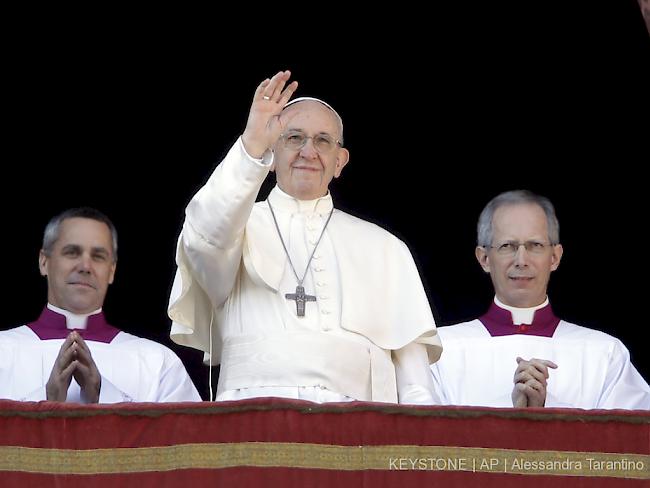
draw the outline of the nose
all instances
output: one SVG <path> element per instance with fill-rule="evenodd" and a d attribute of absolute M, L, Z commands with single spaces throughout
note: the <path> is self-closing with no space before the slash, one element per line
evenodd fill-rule
<path fill-rule="evenodd" d="M 518 247 L 514 257 L 515 266 L 520 267 L 527 266 L 528 257 L 528 251 L 523 243 Z"/>
<path fill-rule="evenodd" d="M 91 266 L 92 260 L 90 255 L 83 253 L 80 258 L 77 266 L 79 271 L 85 273 L 89 273 L 91 269 Z"/>
<path fill-rule="evenodd" d="M 317 152 L 313 142 L 313 138 L 309 136 L 300 151 L 300 156 L 306 159 L 312 159 L 319 156 Z"/>

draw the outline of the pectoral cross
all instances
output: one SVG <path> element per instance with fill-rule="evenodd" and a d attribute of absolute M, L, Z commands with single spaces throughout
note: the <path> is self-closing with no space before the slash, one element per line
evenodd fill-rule
<path fill-rule="evenodd" d="M 305 294 L 303 286 L 297 285 L 296 288 L 296 292 L 293 294 L 289 293 L 285 294 L 285 298 L 290 300 L 294 300 L 296 303 L 297 316 L 301 317 L 305 317 L 305 301 L 316 301 L 316 298 L 317 297 Z"/>

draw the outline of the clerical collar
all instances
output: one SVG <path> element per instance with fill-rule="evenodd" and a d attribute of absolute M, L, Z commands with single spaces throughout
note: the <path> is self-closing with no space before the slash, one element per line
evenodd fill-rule
<path fill-rule="evenodd" d="M 41 340 L 56 339 L 63 339 L 67 337 L 70 332 L 66 315 L 60 312 L 68 312 L 56 307 L 52 307 L 48 304 L 43 310 L 41 314 L 37 320 L 27 325 Z M 120 331 L 106 322 L 103 312 L 100 310 L 86 316 L 86 329 L 76 329 L 83 339 L 106 343 L 110 343 Z"/>
<path fill-rule="evenodd" d="M 67 310 L 60 308 L 48 303 L 47 308 L 59 314 L 63 315 L 66 319 L 66 325 L 67 329 L 87 329 L 87 319 L 89 316 L 101 313 L 102 309 L 101 307 L 94 311 L 87 314 L 76 314 Z"/>
<path fill-rule="evenodd" d="M 535 311 L 545 307 L 549 304 L 548 296 L 544 302 L 537 306 L 526 308 L 520 308 L 507 305 L 501 302 L 495 294 L 494 303 L 501 308 L 510 311 L 512 315 L 512 321 L 514 325 L 528 324 L 532 324 Z"/>
<path fill-rule="evenodd" d="M 508 306 L 502 303 L 495 296 L 495 300 L 491 305 L 487 313 L 479 318 L 492 337 L 519 334 L 552 337 L 559 323 L 560 319 L 554 315 L 547 298 L 544 303 L 536 307 L 522 309 Z M 530 320 L 528 323 L 520 321 L 524 317 Z"/>
<path fill-rule="evenodd" d="M 287 194 L 277 184 L 270 193 L 268 198 L 275 209 L 279 209 L 293 213 L 300 213 L 308 215 L 316 213 L 323 215 L 329 214 L 333 207 L 333 202 L 329 191 L 325 196 L 312 200 L 299 200 Z"/>

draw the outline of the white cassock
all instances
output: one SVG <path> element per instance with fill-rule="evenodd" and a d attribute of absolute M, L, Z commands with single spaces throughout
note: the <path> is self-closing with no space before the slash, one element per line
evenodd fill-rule
<path fill-rule="evenodd" d="M 161 344 L 120 331 L 116 330 L 110 341 L 84 339 L 90 350 L 94 361 L 101 375 L 101 383 L 99 403 L 140 402 L 166 402 L 201 401 L 200 396 L 180 360 L 173 351 Z M 65 326 L 65 317 L 46 308 L 36 323 L 0 332 L 0 398 L 21 401 L 37 401 L 46 400 L 45 387 L 62 344 L 70 331 Z M 44 321 L 61 325 L 61 338 L 42 339 L 31 327 Z M 72 377 L 66 402 L 82 402 L 79 386 Z M 59 320 L 53 314 L 60 316 Z"/>
<path fill-rule="evenodd" d="M 411 254 L 405 244 L 382 228 L 335 209 L 312 259 L 303 284 L 306 293 L 317 298 L 305 304 L 305 317 L 297 316 L 296 303 L 284 297 L 295 292 L 297 281 L 283 248 L 267 202 L 254 203 L 273 160 L 269 151 L 261 161 L 249 157 L 239 139 L 200 191 L 193 198 L 186 210 L 186 218 L 177 248 L 177 272 L 170 298 L 169 315 L 173 322 L 171 336 L 175 342 L 200 349 L 211 364 L 221 364 L 216 400 L 229 400 L 261 396 L 300 398 L 318 402 L 356 400 L 427 404 L 435 400 L 429 367 L 440 355 L 441 348 L 431 310 Z M 330 195 L 311 201 L 298 201 L 275 187 L 269 197 L 295 271 L 301 278 L 333 206 Z"/>
<path fill-rule="evenodd" d="M 527 334 L 515 333 L 517 326 L 513 325 L 511 311 L 516 314 L 519 309 L 501 310 L 509 315 L 509 326 L 514 331 L 509 334 L 493 336 L 494 331 L 487 317 L 500 315 L 499 308 L 494 303 L 489 312 L 479 319 L 437 329 L 445 348 L 441 359 L 431 367 L 437 392 L 443 404 L 497 407 L 513 407 L 511 396 L 517 356 L 529 361 L 533 358 L 550 360 L 559 365 L 557 369 L 548 368 L 546 407 L 556 407 L 594 409 L 650 409 L 650 388 L 632 364 L 628 350 L 621 341 L 605 333 L 573 324 L 556 318 L 552 325 L 552 336 L 529 335 L 536 326 L 535 321 Z M 550 306 L 545 307 L 536 313 L 551 315 Z"/>

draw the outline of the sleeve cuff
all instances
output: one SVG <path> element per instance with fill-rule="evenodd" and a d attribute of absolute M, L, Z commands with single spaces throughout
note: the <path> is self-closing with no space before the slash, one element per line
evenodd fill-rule
<path fill-rule="evenodd" d="M 249 160 L 254 163 L 266 167 L 272 165 L 274 160 L 274 155 L 272 151 L 267 149 L 261 158 L 255 158 L 250 155 L 246 150 L 243 144 L 242 139 L 240 135 L 238 142 L 242 155 Z"/>

